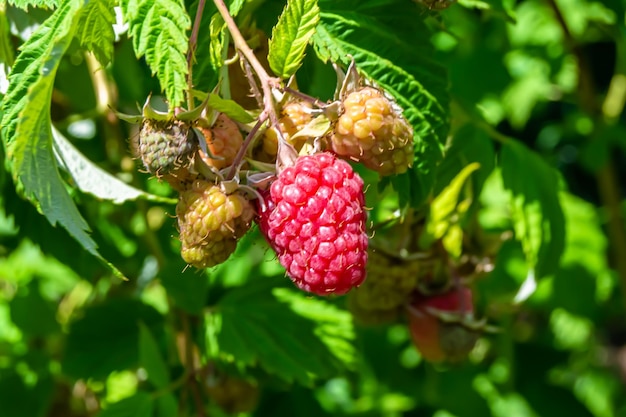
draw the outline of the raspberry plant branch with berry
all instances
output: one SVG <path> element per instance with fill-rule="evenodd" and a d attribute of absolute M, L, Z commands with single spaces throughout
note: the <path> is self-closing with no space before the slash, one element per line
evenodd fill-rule
<path fill-rule="evenodd" d="M 0 130 L 4 166 L 0 174 L 0 416 L 139 417 L 349 415 L 501 416 L 528 415 L 614 416 L 626 409 L 623 392 L 624 360 L 623 252 L 619 168 L 624 151 L 617 138 L 624 134 L 624 1 L 578 0 L 568 8 L 559 0 L 491 1 L 447 0 L 11 0 L 0 5 Z M 600 193 L 587 184 L 596 177 Z"/>

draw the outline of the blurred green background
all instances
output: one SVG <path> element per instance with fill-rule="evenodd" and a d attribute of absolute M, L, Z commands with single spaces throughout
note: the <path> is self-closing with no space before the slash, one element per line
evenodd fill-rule
<path fill-rule="evenodd" d="M 435 366 L 424 361 L 411 342 L 405 321 L 374 327 L 355 325 L 342 297 L 322 301 L 296 292 L 256 228 L 241 241 L 235 255 L 224 264 L 207 271 L 188 270 L 179 255 L 173 203 L 138 200 L 115 204 L 69 188 L 103 256 L 131 279 L 122 282 L 59 227 L 52 227 L 33 205 L 21 198 L 9 175 L 3 171 L 0 216 L 0 417 L 159 416 L 225 415 L 212 388 L 230 377 L 248 381 L 254 388 L 239 394 L 237 405 L 259 401 L 255 410 L 242 414 L 262 416 L 428 416 L 437 417 L 626 416 L 626 229 L 623 221 L 626 166 L 626 2 L 622 0 L 461 0 L 441 12 L 407 0 L 379 0 L 352 9 L 375 21 L 404 16 L 427 28 L 433 56 L 411 57 L 399 45 L 387 44 L 391 56 L 437 62 L 447 69 L 451 125 L 444 159 L 435 175 L 434 196 L 448 184 L 464 165 L 477 160 L 484 169 L 474 176 L 472 212 L 464 226 L 468 236 L 511 236 L 514 227 L 507 194 L 501 181 L 502 145 L 512 137 L 522 142 L 558 173 L 558 198 L 564 214 L 565 242 L 563 254 L 524 303 L 513 302 L 529 272 L 522 243 L 508 238 L 492 254 L 496 269 L 474 283 L 477 312 L 500 330 L 481 338 L 464 364 Z M 135 58 L 131 41 L 124 34 L 115 44 L 113 62 L 103 71 L 93 71 L 99 64 L 75 44 L 63 59 L 57 73 L 51 107 L 53 123 L 90 161 L 127 183 L 158 196 L 177 198 L 168 185 L 139 172 L 127 146 L 137 128 L 113 118 L 108 103 L 130 114 L 160 87 L 144 60 Z M 0 24 L 4 64 L 8 66 L 32 26 L 48 18 L 50 11 L 39 9 L 25 11 L 8 4 L 0 6 Z M 311 48 L 298 75 L 299 89 L 326 101 L 335 89 L 335 74 Z M 285 2 L 251 1 L 249 15 L 254 24 L 269 34 Z M 375 214 L 397 204 L 395 193 L 371 187 L 366 197 Z M 515 176 L 537 180 L 535 160 L 520 160 Z M 322 13 L 351 8 L 354 2 L 320 1 Z M 377 179 L 363 172 L 369 183 Z"/>

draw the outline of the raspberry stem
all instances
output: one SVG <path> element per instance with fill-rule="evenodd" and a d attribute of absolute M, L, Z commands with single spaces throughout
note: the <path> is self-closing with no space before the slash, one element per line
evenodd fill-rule
<path fill-rule="evenodd" d="M 239 168 L 245 154 L 248 148 L 259 129 L 267 119 L 268 116 L 266 112 L 262 112 L 256 123 L 252 129 L 251 129 L 235 157 L 232 164 L 230 169 L 226 177 L 226 180 L 230 180 L 234 178 Z"/>
<path fill-rule="evenodd" d="M 247 43 L 229 12 L 227 7 L 223 0 L 213 0 L 219 12 L 226 24 L 233 40 L 236 50 L 240 55 L 252 68 L 259 79 L 263 93 L 263 110 L 259 119 L 265 121 L 268 117 L 272 125 L 278 125 L 278 120 L 273 97 L 273 89 L 278 88 L 280 84 L 279 80 L 270 76 L 257 58 L 253 51 Z M 249 134 L 238 155 L 240 159 L 235 161 L 232 167 L 237 167 L 243 155 L 253 136 Z M 281 145 L 288 145 L 279 129 L 279 150 Z M 234 171 L 230 170 L 229 176 Z"/>
<path fill-rule="evenodd" d="M 273 124 L 277 120 L 272 97 L 272 85 L 278 85 L 278 81 L 270 76 L 256 57 L 253 51 L 248 45 L 229 12 L 223 0 L 213 0 L 220 14 L 224 20 L 232 37 L 237 50 L 249 63 L 258 76 L 262 86 L 264 109 L 270 116 Z"/>
<path fill-rule="evenodd" d="M 297 90 L 293 89 L 289 87 L 285 86 L 282 90 L 292 95 L 312 104 L 320 108 L 325 108 L 328 104 L 320 101 L 318 98 L 309 95 Z"/>
<path fill-rule="evenodd" d="M 263 100 L 262 95 L 257 84 L 250 64 L 246 59 L 241 59 L 244 66 L 246 78 L 247 78 L 253 94 L 256 100 L 259 107 L 263 107 Z"/>
<path fill-rule="evenodd" d="M 192 71 L 195 52 L 197 46 L 198 34 L 206 0 L 199 0 L 191 35 L 190 34 L 187 58 L 188 73 L 187 75 L 188 89 L 187 94 L 188 108 L 190 109 L 194 108 L 193 89 L 193 80 Z"/>

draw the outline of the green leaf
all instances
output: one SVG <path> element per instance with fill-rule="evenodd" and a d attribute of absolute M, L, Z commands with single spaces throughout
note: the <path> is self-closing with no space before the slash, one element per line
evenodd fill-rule
<path fill-rule="evenodd" d="M 0 370 L 0 410 L 2 410 L 2 417 L 46 416 L 55 387 L 55 383 L 49 373 L 45 371 L 38 373 L 34 383 L 27 383 L 16 367 L 11 367 Z M 25 362 L 22 362 L 22 369 Z"/>
<path fill-rule="evenodd" d="M 180 262 L 176 262 L 168 263 L 159 275 L 161 283 L 166 290 L 169 297 L 171 297 L 177 306 L 183 310 L 191 314 L 201 314 L 206 304 L 207 295 L 209 284 L 207 277 L 203 274 L 198 275 L 190 273 L 180 273 L 186 268 L 181 258 Z"/>
<path fill-rule="evenodd" d="M 12 322 L 19 327 L 22 332 L 29 335 L 42 337 L 60 331 L 60 326 L 56 319 L 56 309 L 53 303 L 43 298 L 40 289 L 38 282 L 32 281 L 26 286 L 22 286 L 19 291 L 10 303 L 10 310 Z M 33 317 L 38 317 L 34 321 Z"/>
<path fill-rule="evenodd" d="M 453 179 L 464 167 L 473 162 L 478 162 L 480 165 L 480 170 L 476 171 L 471 177 L 472 189 L 473 194 L 477 196 L 481 193 L 484 183 L 495 167 L 496 158 L 493 140 L 483 131 L 479 129 L 472 124 L 467 124 L 457 129 L 446 150 L 444 159 L 437 168 L 436 183 L 433 192 L 436 195 L 451 183 Z"/>
<path fill-rule="evenodd" d="M 208 106 L 218 111 L 227 115 L 232 119 L 241 123 L 249 123 L 255 120 L 247 111 L 236 102 L 232 100 L 223 99 L 219 95 L 215 94 L 209 94 Z"/>
<path fill-rule="evenodd" d="M 310 297 L 301 292 L 283 288 L 277 288 L 273 290 L 274 296 L 280 301 L 288 304 L 295 313 L 316 323 L 317 327 L 315 331 L 316 336 L 324 343 L 330 352 L 344 364 L 347 368 L 351 368 L 355 364 L 356 352 L 352 342 L 355 336 L 354 329 L 352 325 L 352 315 L 349 313 L 340 309 L 333 305 Z"/>
<path fill-rule="evenodd" d="M 483 10 L 489 10 L 493 13 L 499 15 L 510 23 L 515 23 L 514 3 L 500 0 L 457 0 L 459 5 L 468 8 L 473 8 Z"/>
<path fill-rule="evenodd" d="M 154 308 L 132 299 L 112 299 L 102 304 L 86 309 L 83 317 L 71 324 L 62 365 L 65 374 L 78 378 L 88 378 L 105 379 L 110 372 L 133 367 L 139 365 L 139 341 L 140 331 L 138 323 L 142 322 L 149 328 L 152 334 L 157 335 L 161 334 L 163 326 L 163 318 Z"/>
<path fill-rule="evenodd" d="M 425 16 L 421 10 L 410 2 L 395 0 L 383 4 L 375 0 L 338 2 L 327 0 L 320 1 L 321 19 L 313 39 L 317 54 L 324 61 L 330 60 L 348 65 L 351 56 L 356 60 L 358 69 L 368 78 L 372 79 L 394 97 L 404 111 L 404 115 L 413 126 L 416 152 L 413 172 L 404 174 L 391 180 L 401 194 L 408 191 L 418 191 L 409 195 L 413 206 L 418 207 L 428 196 L 433 185 L 436 164 L 443 158 L 443 148 L 449 127 L 448 112 L 447 74 L 444 67 L 433 59 L 434 51 L 430 41 L 432 35 L 423 22 Z"/>
<path fill-rule="evenodd" d="M 10 23 L 7 17 L 6 12 L 4 8 L 0 7 L 0 63 L 4 64 L 8 67 L 12 67 L 15 59 L 14 54 L 13 47 L 10 41 Z"/>
<path fill-rule="evenodd" d="M 8 4 L 26 10 L 28 10 L 29 7 L 46 8 L 52 9 L 57 7 L 61 4 L 61 0 L 8 0 Z"/>
<path fill-rule="evenodd" d="M 354 359 L 354 350 L 351 344 L 354 335 L 349 314 L 329 305 L 325 301 L 307 298 L 284 288 L 273 288 L 276 282 L 266 279 L 231 291 L 222 298 L 212 313 L 207 316 L 207 343 L 213 356 L 228 362 L 233 362 L 240 366 L 258 366 L 288 382 L 294 381 L 310 386 L 316 378 L 333 376 L 337 371 L 351 366 Z"/>
<path fill-rule="evenodd" d="M 113 26 L 116 20 L 115 15 L 114 8 L 117 4 L 117 0 L 89 0 L 83 8 L 78 22 L 78 26 L 76 35 L 81 45 L 93 53 L 102 65 L 106 65 L 111 61 L 113 54 L 113 45 L 115 37 Z"/>
<path fill-rule="evenodd" d="M 156 405 L 155 414 L 156 417 L 174 417 L 178 415 L 178 402 L 176 398 L 173 394 L 169 393 L 167 394 L 158 396 L 155 401 Z"/>
<path fill-rule="evenodd" d="M 513 222 L 516 238 L 521 242 L 529 268 L 534 271 L 535 278 L 539 278 L 553 273 L 558 266 L 564 248 L 565 236 L 564 216 L 559 199 L 559 189 L 557 173 L 541 159 L 538 155 L 516 141 L 510 140 L 504 144 L 501 154 L 501 169 L 504 188 L 510 192 L 511 215 Z"/>
<path fill-rule="evenodd" d="M 269 42 L 269 46 L 268 61 L 273 72 L 279 77 L 284 78 L 288 78 L 294 74 L 301 65 L 305 55 L 305 51 L 309 41 L 315 32 L 315 28 L 319 21 L 319 8 L 316 0 L 289 0 L 272 32 L 272 37 Z"/>
<path fill-rule="evenodd" d="M 54 150 L 60 165 L 65 171 L 69 173 L 77 187 L 83 192 L 91 194 L 100 199 L 111 201 L 116 204 L 121 204 L 125 202 L 140 199 L 171 204 L 175 204 L 176 200 L 158 196 L 138 189 L 127 184 L 103 170 L 95 164 L 73 146 L 70 141 L 66 138 L 57 130 L 53 127 L 52 131 L 54 143 L 53 142 Z"/>
<path fill-rule="evenodd" d="M 52 225 L 60 224 L 90 253 L 102 261 L 117 275 L 122 277 L 121 272 L 111 264 L 105 261 L 99 253 L 96 244 L 88 233 L 89 227 L 79 212 L 67 191 L 56 166 L 52 149 L 52 136 L 50 120 L 50 104 L 55 75 L 61 60 L 72 39 L 75 19 L 79 12 L 78 3 L 74 1 L 67 1 L 39 28 L 23 46 L 9 78 L 9 88 L 2 103 L 2 136 L 15 181 L 23 185 L 25 196 L 38 207 Z"/>
<path fill-rule="evenodd" d="M 45 90 L 41 88 L 35 89 L 34 85 L 38 82 L 43 86 L 47 85 L 54 74 L 65 49 L 68 45 L 74 16 L 79 12 L 76 2 L 67 1 L 43 23 L 21 47 L 21 51 L 12 69 L 9 79 L 9 88 L 2 102 L 2 137 L 7 149 L 8 156 L 11 157 L 10 147 L 15 140 L 15 131 L 22 118 L 20 115 L 24 110 L 29 101 L 28 97 L 29 89 L 38 91 Z"/>
<path fill-rule="evenodd" d="M 188 46 L 188 37 L 187 32 L 191 25 L 190 19 L 185 9 L 183 2 L 179 0 L 125 0 L 121 2 L 125 18 L 129 25 L 129 32 L 133 40 L 133 45 L 137 58 L 145 56 L 146 63 L 157 76 L 171 108 L 180 105 L 185 98 L 184 93 L 187 87 L 186 77 L 188 72 L 186 57 Z"/>
<path fill-rule="evenodd" d="M 468 202 L 464 201 L 460 201 L 462 190 L 470 175 L 480 168 L 480 164 L 475 162 L 468 165 L 458 173 L 447 187 L 443 189 L 439 195 L 432 201 L 425 231 L 420 237 L 420 245 L 424 248 L 428 248 L 434 241 L 443 238 L 451 231 L 453 235 L 444 240 L 444 245 L 449 252 L 456 257 L 460 255 L 462 239 L 457 239 L 460 233 L 462 238 L 462 234 L 459 224 L 459 216 L 465 213 L 471 201 L 471 195 Z"/>
<path fill-rule="evenodd" d="M 216 12 L 212 17 L 209 26 L 209 36 L 210 40 L 209 45 L 209 59 L 205 61 L 211 62 L 212 69 L 217 73 L 224 63 L 224 58 L 223 54 L 225 43 L 226 25 L 221 15 Z"/>
<path fill-rule="evenodd" d="M 152 413 L 154 404 L 152 397 L 149 393 L 143 392 L 138 392 L 132 396 L 110 405 L 99 413 L 96 417 L 152 417 Z"/>
<path fill-rule="evenodd" d="M 156 388 L 164 388 L 168 385 L 170 380 L 167 366 L 162 356 L 158 345 L 155 339 L 146 325 L 142 323 L 139 323 L 139 363 L 147 372 L 149 381 L 153 383 Z"/>

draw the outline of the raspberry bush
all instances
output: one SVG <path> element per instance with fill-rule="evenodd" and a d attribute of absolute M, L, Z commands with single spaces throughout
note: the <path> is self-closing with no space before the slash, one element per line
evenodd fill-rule
<path fill-rule="evenodd" d="M 527 0 L 515 2 L 447 0 L 10 0 L 0 4 L 0 128 L 3 165 L 0 182 L 0 417 L 160 417 L 344 415 L 373 416 L 621 416 L 626 408 L 624 392 L 626 233 L 623 218 L 623 173 L 625 25 L 624 0 Z"/>

